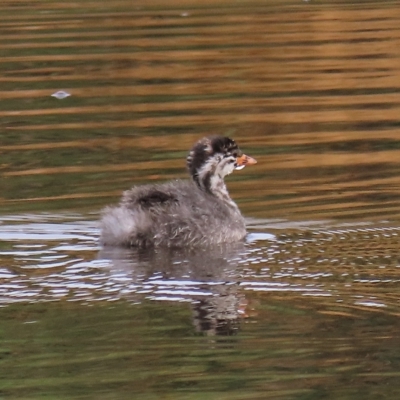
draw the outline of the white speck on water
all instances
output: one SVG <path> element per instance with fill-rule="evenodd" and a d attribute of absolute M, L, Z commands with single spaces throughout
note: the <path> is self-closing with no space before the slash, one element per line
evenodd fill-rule
<path fill-rule="evenodd" d="M 71 96 L 71 94 L 65 91 L 61 90 L 62 91 L 58 91 L 52 94 L 51 97 L 54 97 L 61 100 L 66 98 L 70 96 Z"/>

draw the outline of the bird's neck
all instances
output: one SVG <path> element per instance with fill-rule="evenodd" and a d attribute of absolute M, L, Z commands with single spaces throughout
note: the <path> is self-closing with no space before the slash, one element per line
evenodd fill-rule
<path fill-rule="evenodd" d="M 210 194 L 216 197 L 228 205 L 236 210 L 238 210 L 237 206 L 231 198 L 228 191 L 224 181 L 224 178 L 217 173 L 212 173 L 215 171 L 200 171 L 193 179 L 201 190 Z"/>

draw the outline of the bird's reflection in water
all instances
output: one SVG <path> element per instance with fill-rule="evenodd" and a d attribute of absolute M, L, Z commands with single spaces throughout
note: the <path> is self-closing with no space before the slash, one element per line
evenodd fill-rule
<path fill-rule="evenodd" d="M 196 249 L 157 249 L 145 250 L 114 248 L 103 248 L 99 254 L 100 258 L 110 260 L 110 279 L 125 280 L 124 291 L 128 298 L 133 294 L 136 301 L 145 298 L 157 300 L 186 301 L 191 303 L 193 313 L 193 323 L 197 331 L 209 335 L 233 335 L 238 331 L 241 319 L 245 314 L 245 298 L 239 289 L 241 267 L 246 259 L 246 247 L 244 243 L 236 243 Z"/>

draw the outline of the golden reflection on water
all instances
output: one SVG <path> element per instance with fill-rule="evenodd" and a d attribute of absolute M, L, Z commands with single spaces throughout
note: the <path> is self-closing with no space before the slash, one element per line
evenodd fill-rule
<path fill-rule="evenodd" d="M 199 137 L 212 133 L 231 135 L 259 161 L 256 167 L 235 175 L 228 184 L 232 194 L 247 215 L 301 219 L 364 218 L 398 218 L 399 206 L 400 147 L 398 139 L 400 120 L 399 18 L 394 4 L 373 2 L 360 6 L 338 2 L 325 5 L 306 2 L 253 3 L 251 7 L 228 4 L 169 3 L 167 10 L 163 5 L 122 2 L 110 3 L 86 2 L 76 9 L 60 2 L 19 5 L 17 15 L 12 4 L 3 2 L 0 45 L 3 54 L 0 64 L 1 97 L 0 105 L 1 127 L 0 150 L 3 160 L 0 171 L 5 187 L 0 200 L 5 210 L 31 208 L 32 200 L 46 202 L 46 208 L 82 207 L 82 199 L 93 200 L 98 208 L 114 199 L 120 191 L 136 183 L 185 176 L 184 161 L 186 152 Z M 62 88 L 72 95 L 64 100 L 54 99 L 51 94 Z"/>

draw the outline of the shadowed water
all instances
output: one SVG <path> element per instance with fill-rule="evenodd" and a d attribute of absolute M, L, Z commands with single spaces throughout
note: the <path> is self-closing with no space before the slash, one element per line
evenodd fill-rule
<path fill-rule="evenodd" d="M 399 399 L 399 344 L 400 124 L 400 16 L 396 2 L 284 1 L 234 3 L 223 0 L 216 2 L 174 2 L 115 1 L 1 2 L 0 7 L 0 324 L 0 398 L 189 399 Z M 98 220 L 101 208 L 117 201 L 122 191 L 133 185 L 186 177 L 185 156 L 195 141 L 210 133 L 232 136 L 259 164 L 234 173 L 227 180 L 229 191 L 247 219 L 249 233 L 244 243 L 196 250 L 143 252 L 125 249 L 100 248 Z"/>

